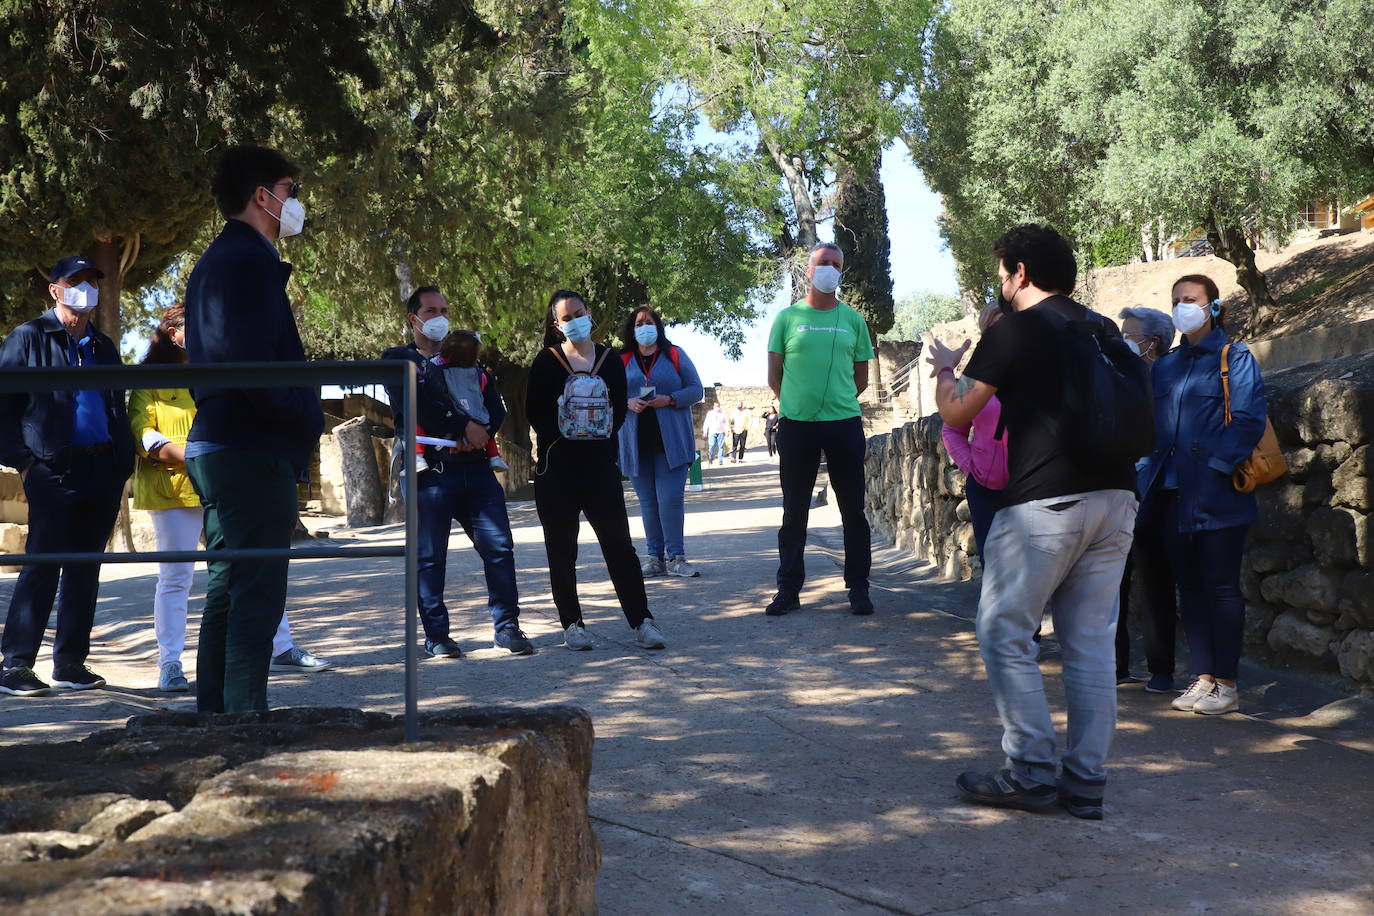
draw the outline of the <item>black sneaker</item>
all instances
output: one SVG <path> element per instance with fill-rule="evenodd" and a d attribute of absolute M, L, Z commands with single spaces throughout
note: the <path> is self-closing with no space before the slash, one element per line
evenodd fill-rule
<path fill-rule="evenodd" d="M 782 616 L 800 608 L 799 594 L 790 592 L 778 591 L 765 609 L 765 614 L 769 616 Z"/>
<path fill-rule="evenodd" d="M 450 658 L 462 658 L 462 652 L 458 645 L 450 639 L 445 638 L 438 640 L 425 639 L 424 648 L 425 654 L 431 658 L 441 657 Z"/>
<path fill-rule="evenodd" d="M 1004 768 L 990 773 L 965 772 L 957 778 L 956 783 L 960 796 L 967 801 L 985 805 L 1039 812 L 1048 810 L 1058 804 L 1059 792 L 1055 786 L 1037 786 L 1025 787 L 1018 783 L 1008 769 Z"/>
<path fill-rule="evenodd" d="M 852 614 L 862 616 L 872 615 L 874 611 L 874 606 L 867 586 L 849 588 L 848 596 Z"/>
<path fill-rule="evenodd" d="M 508 626 L 496 632 L 494 639 L 494 647 L 507 649 L 512 655 L 530 655 L 534 653 L 534 648 L 531 642 L 517 626 Z"/>
<path fill-rule="evenodd" d="M 1095 798 L 1089 798 L 1072 794 L 1061 788 L 1058 793 L 1058 804 L 1076 818 L 1092 820 L 1103 820 L 1103 799 L 1099 797 Z"/>
<path fill-rule="evenodd" d="M 40 679 L 30 667 L 15 667 L 0 670 L 0 693 L 22 697 L 29 697 L 46 695 L 50 689 L 50 685 Z"/>
<path fill-rule="evenodd" d="M 53 685 L 74 690 L 96 689 L 106 686 L 106 680 L 95 673 L 83 664 L 54 668 L 53 675 Z"/>

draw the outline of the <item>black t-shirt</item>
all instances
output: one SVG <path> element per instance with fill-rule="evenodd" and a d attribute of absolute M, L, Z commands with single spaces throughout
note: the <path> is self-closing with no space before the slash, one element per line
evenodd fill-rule
<path fill-rule="evenodd" d="M 563 441 L 558 429 L 558 397 L 563 394 L 568 372 L 547 348 L 540 351 L 532 361 L 526 396 L 526 414 L 536 437 L 538 463 L 544 464 L 550 447 L 557 441 L 560 466 L 576 467 L 578 463 L 595 462 L 613 466 L 618 463 L 618 434 L 627 414 L 627 384 L 623 363 L 616 352 L 606 353 L 607 347 L 595 344 L 592 363 L 601 362 L 598 374 L 606 383 L 614 417 L 612 435 L 606 440 Z"/>
<path fill-rule="evenodd" d="M 1093 313 L 1067 296 L 1052 296 L 1033 307 L 1004 316 L 984 333 L 963 375 L 997 388 L 1008 444 L 1009 481 L 1001 496 L 1002 505 L 1009 506 L 1034 500 L 1105 489 L 1134 490 L 1134 468 L 1126 461 L 1118 468 L 1085 470 L 1072 462 L 1061 445 L 1057 419 L 1062 409 L 1064 383 L 1062 367 L 1068 332 L 1064 321 L 1082 319 Z M 1116 325 L 1107 320 L 1114 332 Z"/>
<path fill-rule="evenodd" d="M 657 410 L 651 407 L 644 410 L 638 414 L 637 425 L 637 444 L 640 455 L 651 457 L 665 450 Z M 646 359 L 641 354 L 634 354 L 645 379 L 648 379 L 658 354 L 652 360 Z"/>

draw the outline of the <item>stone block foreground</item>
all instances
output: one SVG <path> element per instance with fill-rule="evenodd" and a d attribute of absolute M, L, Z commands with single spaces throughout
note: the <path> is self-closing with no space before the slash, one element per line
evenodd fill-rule
<path fill-rule="evenodd" d="M 115 914 L 292 914 L 593 913 L 600 851 L 586 814 L 594 732 L 588 714 L 573 706 L 553 706 L 533 710 L 470 708 L 423 714 L 420 743 L 403 745 L 400 718 L 348 709 L 282 709 L 260 714 L 207 716 L 179 713 L 132 718 L 125 728 L 101 731 L 79 742 L 0 747 L 0 913 Z"/>

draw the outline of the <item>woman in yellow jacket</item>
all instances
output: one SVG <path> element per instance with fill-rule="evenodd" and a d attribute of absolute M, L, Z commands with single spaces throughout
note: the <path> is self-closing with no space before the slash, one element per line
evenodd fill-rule
<path fill-rule="evenodd" d="M 143 389 L 131 392 L 127 411 L 139 454 L 134 479 L 134 508 L 149 510 L 159 550 L 195 550 L 203 528 L 203 509 L 186 471 L 184 449 L 196 409 L 188 389 Z M 190 688 L 180 660 L 185 640 L 188 601 L 194 563 L 160 563 L 154 602 L 154 628 L 159 647 L 159 689 L 165 692 L 186 692 Z M 185 363 L 183 306 L 179 303 L 166 309 L 144 358 L 144 364 Z M 284 613 L 273 640 L 273 670 L 320 671 L 333 665 L 293 645 L 287 618 Z"/>

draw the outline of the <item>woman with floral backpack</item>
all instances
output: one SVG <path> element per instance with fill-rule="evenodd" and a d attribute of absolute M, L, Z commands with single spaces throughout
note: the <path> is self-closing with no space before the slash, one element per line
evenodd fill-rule
<path fill-rule="evenodd" d="M 580 519 L 584 514 L 596 534 L 619 602 L 640 647 L 657 650 L 667 645 L 649 610 L 642 571 L 631 538 L 618 461 L 618 434 L 628 412 L 625 365 L 609 348 L 592 342 L 593 317 L 582 295 L 562 288 L 552 294 L 545 316 L 545 346 L 531 364 L 525 411 L 536 437 L 535 504 L 543 530 L 553 598 L 565 633 L 564 642 L 568 649 L 589 650 L 595 644 L 585 627 L 577 591 L 576 568 Z"/>

